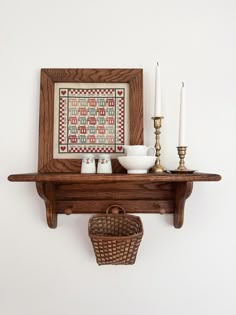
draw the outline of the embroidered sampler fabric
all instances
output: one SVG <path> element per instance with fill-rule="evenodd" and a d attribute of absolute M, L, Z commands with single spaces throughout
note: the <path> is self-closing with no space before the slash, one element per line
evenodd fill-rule
<path fill-rule="evenodd" d="M 89 87 L 73 87 L 77 85 L 74 83 L 72 88 L 68 83 L 60 83 L 55 89 L 56 96 L 55 98 L 54 111 L 56 111 L 54 118 L 54 141 L 54 155 L 64 158 L 65 154 L 70 156 L 77 153 L 110 153 L 108 154 L 124 153 L 124 146 L 127 142 L 127 128 L 126 124 L 127 120 L 126 113 L 127 92 L 127 87 L 122 84 L 107 84 L 103 87 L 98 87 L 102 84 L 96 84 L 95 88 L 92 83 Z M 86 86 L 84 83 L 82 86 Z"/>

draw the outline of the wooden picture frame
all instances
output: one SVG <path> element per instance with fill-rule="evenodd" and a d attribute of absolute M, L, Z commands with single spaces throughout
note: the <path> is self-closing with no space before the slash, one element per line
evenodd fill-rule
<path fill-rule="evenodd" d="M 54 129 L 55 117 L 54 113 L 55 91 L 55 87 L 57 83 L 74 84 L 78 83 L 85 84 L 113 84 L 117 83 L 121 84 L 128 83 L 129 91 L 128 107 L 129 125 L 129 144 L 143 144 L 143 69 L 41 69 L 40 102 L 39 133 L 38 171 L 43 173 L 58 172 L 80 172 L 81 159 L 75 158 L 55 158 L 54 155 Z M 112 159 L 113 173 L 125 172 L 119 164 L 117 159 Z"/>

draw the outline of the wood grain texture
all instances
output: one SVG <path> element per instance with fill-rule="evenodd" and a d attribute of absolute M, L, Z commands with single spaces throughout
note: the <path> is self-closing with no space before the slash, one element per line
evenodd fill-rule
<path fill-rule="evenodd" d="M 35 182 L 43 182 L 66 183 L 99 183 L 103 181 L 107 183 L 115 183 L 134 182 L 138 181 L 139 183 L 162 182 L 184 182 L 207 181 L 217 181 L 221 180 L 221 176 L 217 174 L 200 173 L 196 173 L 187 175 L 183 174 L 171 174 L 165 173 L 161 175 L 152 173 L 136 175 L 126 174 L 88 174 L 66 173 L 30 173 L 28 174 L 13 174 L 8 177 L 9 181 Z"/>
<path fill-rule="evenodd" d="M 79 68 L 81 69 L 75 68 L 66 69 L 60 68 L 46 68 L 40 70 L 43 72 L 55 82 L 78 82 L 91 83 L 95 82 L 96 83 L 101 82 L 110 83 L 108 82 L 114 83 L 118 82 L 121 83 L 125 83 L 129 80 L 133 80 L 140 74 L 140 70 L 142 73 L 142 69 L 122 68 L 111 69 L 105 68 L 89 68 L 91 69 L 85 68 Z"/>
<path fill-rule="evenodd" d="M 53 159 L 53 130 L 54 96 L 54 83 L 59 82 L 94 83 L 129 83 L 129 101 L 130 133 L 130 144 L 143 144 L 143 69 L 41 69 L 40 101 L 39 134 L 38 170 L 40 172 L 80 172 L 81 164 L 81 160 L 69 159 Z M 124 170 L 116 159 L 113 163 L 113 173 L 122 173 Z"/>
<path fill-rule="evenodd" d="M 38 161 L 38 169 L 39 171 L 53 159 L 53 115 L 54 93 L 54 83 L 48 75 L 43 71 L 41 71 L 40 94 L 40 101 L 39 124 L 39 138 Z"/>
<path fill-rule="evenodd" d="M 136 200 L 138 195 L 138 200 L 146 200 L 144 199 L 155 200 L 159 199 L 166 200 L 171 199 L 175 188 L 173 184 L 167 183 L 148 183 L 144 184 L 135 182 L 133 183 L 122 183 L 122 185 L 119 183 L 110 183 L 102 182 L 104 183 L 88 184 L 58 184 L 56 191 L 56 200 L 87 200 L 89 191 L 89 200 L 116 200 L 118 195 L 120 200 Z"/>

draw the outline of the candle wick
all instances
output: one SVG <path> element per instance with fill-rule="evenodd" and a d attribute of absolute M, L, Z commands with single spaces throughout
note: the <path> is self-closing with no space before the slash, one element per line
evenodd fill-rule
<path fill-rule="evenodd" d="M 184 82 L 182 82 L 182 87 L 184 87 Z"/>
<path fill-rule="evenodd" d="M 157 61 L 157 66 L 159 66 L 159 63 Z"/>

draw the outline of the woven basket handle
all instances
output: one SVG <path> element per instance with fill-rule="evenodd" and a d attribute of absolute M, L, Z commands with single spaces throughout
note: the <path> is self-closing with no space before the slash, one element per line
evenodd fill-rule
<path fill-rule="evenodd" d="M 112 205 L 110 206 L 106 209 L 106 214 L 109 214 L 111 212 L 113 214 L 119 214 L 120 209 L 123 213 L 123 216 L 126 212 L 125 209 L 119 205 Z"/>

